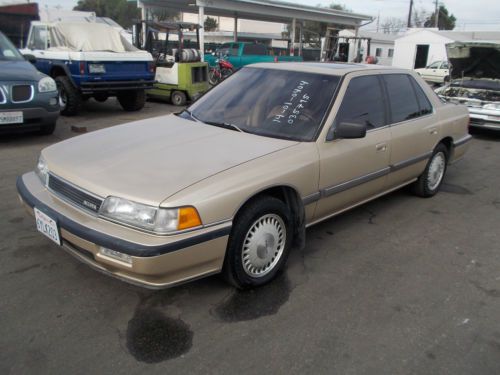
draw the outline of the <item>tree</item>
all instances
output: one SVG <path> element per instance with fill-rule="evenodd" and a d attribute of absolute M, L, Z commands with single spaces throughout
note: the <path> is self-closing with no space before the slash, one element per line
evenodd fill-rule
<path fill-rule="evenodd" d="M 383 33 L 388 34 L 396 34 L 405 29 L 407 25 L 405 21 L 401 19 L 393 17 L 389 18 L 388 18 L 383 22 L 382 22 L 380 26 Z"/>
<path fill-rule="evenodd" d="M 101 17 L 107 17 L 111 18 L 125 28 L 130 27 L 133 23 L 140 18 L 140 12 L 135 3 L 128 2 L 127 0 L 79 0 L 77 4 L 72 10 L 95 12 L 96 16 Z"/>
<path fill-rule="evenodd" d="M 429 18 L 429 13 L 427 12 L 422 8 L 418 9 L 416 7 L 412 15 L 412 23 L 413 27 L 420 27 L 418 28 L 424 27 L 425 21 L 426 23 L 427 18 Z"/>
<path fill-rule="evenodd" d="M 216 19 L 211 17 L 207 17 L 204 22 L 204 27 L 205 31 L 213 31 L 217 30 L 218 26 L 217 20 Z"/>
<path fill-rule="evenodd" d="M 456 22 L 456 18 L 453 14 L 449 14 L 449 10 L 442 4 L 439 5 L 438 30 L 454 30 Z M 427 19 L 424 24 L 425 27 L 435 27 L 435 22 L 436 12 L 433 12 Z"/>
<path fill-rule="evenodd" d="M 173 10 L 164 8 L 152 8 L 150 12 L 150 17 L 155 21 L 176 21 L 180 19 L 180 12 L 178 11 Z"/>

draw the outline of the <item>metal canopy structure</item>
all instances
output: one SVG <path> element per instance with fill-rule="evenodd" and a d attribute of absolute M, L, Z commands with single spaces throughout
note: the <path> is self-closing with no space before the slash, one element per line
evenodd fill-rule
<path fill-rule="evenodd" d="M 298 25 L 302 36 L 302 21 L 316 21 L 338 26 L 340 28 L 350 28 L 357 29 L 363 22 L 373 20 L 370 16 L 326 8 L 272 0 L 137 0 L 138 7 L 142 10 L 142 19 L 148 19 L 148 8 L 164 8 L 186 13 L 198 13 L 199 23 L 203 24 L 205 14 L 213 16 L 230 17 L 235 19 L 234 32 L 234 40 L 237 41 L 237 22 L 239 18 L 252 20 L 282 23 L 292 23 L 292 43 L 291 54 L 293 54 L 293 47 L 295 43 L 296 25 Z M 203 54 L 204 46 L 204 31 L 200 28 L 200 47 Z M 298 49 L 301 50 L 301 44 Z"/>

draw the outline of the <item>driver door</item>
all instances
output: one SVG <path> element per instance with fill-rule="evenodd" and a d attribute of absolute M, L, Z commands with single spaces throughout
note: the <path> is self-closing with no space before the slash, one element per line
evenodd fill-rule
<path fill-rule="evenodd" d="M 380 79 L 378 75 L 365 73 L 346 79 L 344 84 L 345 90 L 343 97 L 341 92 L 339 96 L 341 100 L 332 126 L 326 141 L 318 144 L 320 159 L 320 177 L 319 186 L 322 198 L 318 203 L 315 213 L 314 220 L 320 220 L 379 194 L 385 190 L 389 171 L 390 149 L 390 130 L 387 124 L 387 113 L 385 101 Z M 335 139 L 332 135 L 337 125 L 343 122 L 358 123 L 367 125 L 367 132 L 365 138 L 353 139 Z M 328 141 L 332 136 L 333 140 Z"/>

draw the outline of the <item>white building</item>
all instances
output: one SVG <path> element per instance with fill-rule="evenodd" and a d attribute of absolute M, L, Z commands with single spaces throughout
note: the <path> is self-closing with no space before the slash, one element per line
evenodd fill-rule
<path fill-rule="evenodd" d="M 500 32 L 494 32 L 480 31 L 476 32 L 454 31 L 440 31 L 436 29 L 427 28 L 425 29 L 409 29 L 405 35 L 399 37 L 395 40 L 394 55 L 392 65 L 400 68 L 413 69 L 425 67 L 435 61 L 442 60 L 447 60 L 445 44 L 454 42 L 461 41 L 483 40 L 494 41 L 500 42 Z"/>
<path fill-rule="evenodd" d="M 347 39 L 355 36 L 355 31 L 346 29 L 339 32 L 339 45 L 343 50 L 347 49 L 348 61 L 352 61 L 357 57 L 358 49 L 364 62 L 368 54 L 368 39 L 370 42 L 370 48 L 369 55 L 377 57 L 378 63 L 380 65 L 391 65 L 394 51 L 394 42 L 397 37 L 396 35 L 364 31 L 359 29 L 358 36 L 359 39 Z"/>

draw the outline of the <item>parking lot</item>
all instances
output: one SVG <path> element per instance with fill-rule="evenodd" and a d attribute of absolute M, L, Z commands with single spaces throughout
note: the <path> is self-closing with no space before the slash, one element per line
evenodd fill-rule
<path fill-rule="evenodd" d="M 55 142 L 77 135 L 71 128 L 90 131 L 127 122 L 177 111 L 178 107 L 150 101 L 142 112 L 124 113 L 115 101 L 109 100 L 105 105 L 88 101 L 79 117 L 61 117 L 53 136 L 28 135 L 0 136 L 1 203 L 0 248 L 0 374 L 112 373 L 237 373 L 403 374 L 500 374 L 500 251 L 499 239 L 500 197 L 500 137 L 493 133 L 476 131 L 466 158 L 449 167 L 441 193 L 430 199 L 417 198 L 403 189 L 308 229 L 306 249 L 292 252 L 286 272 L 268 286 L 245 292 L 236 291 L 216 276 L 161 291 L 151 291 L 132 286 L 100 274 L 79 262 L 38 233 L 33 220 L 22 208 L 17 198 L 15 180 L 18 175 L 33 169 L 41 149 Z"/>

